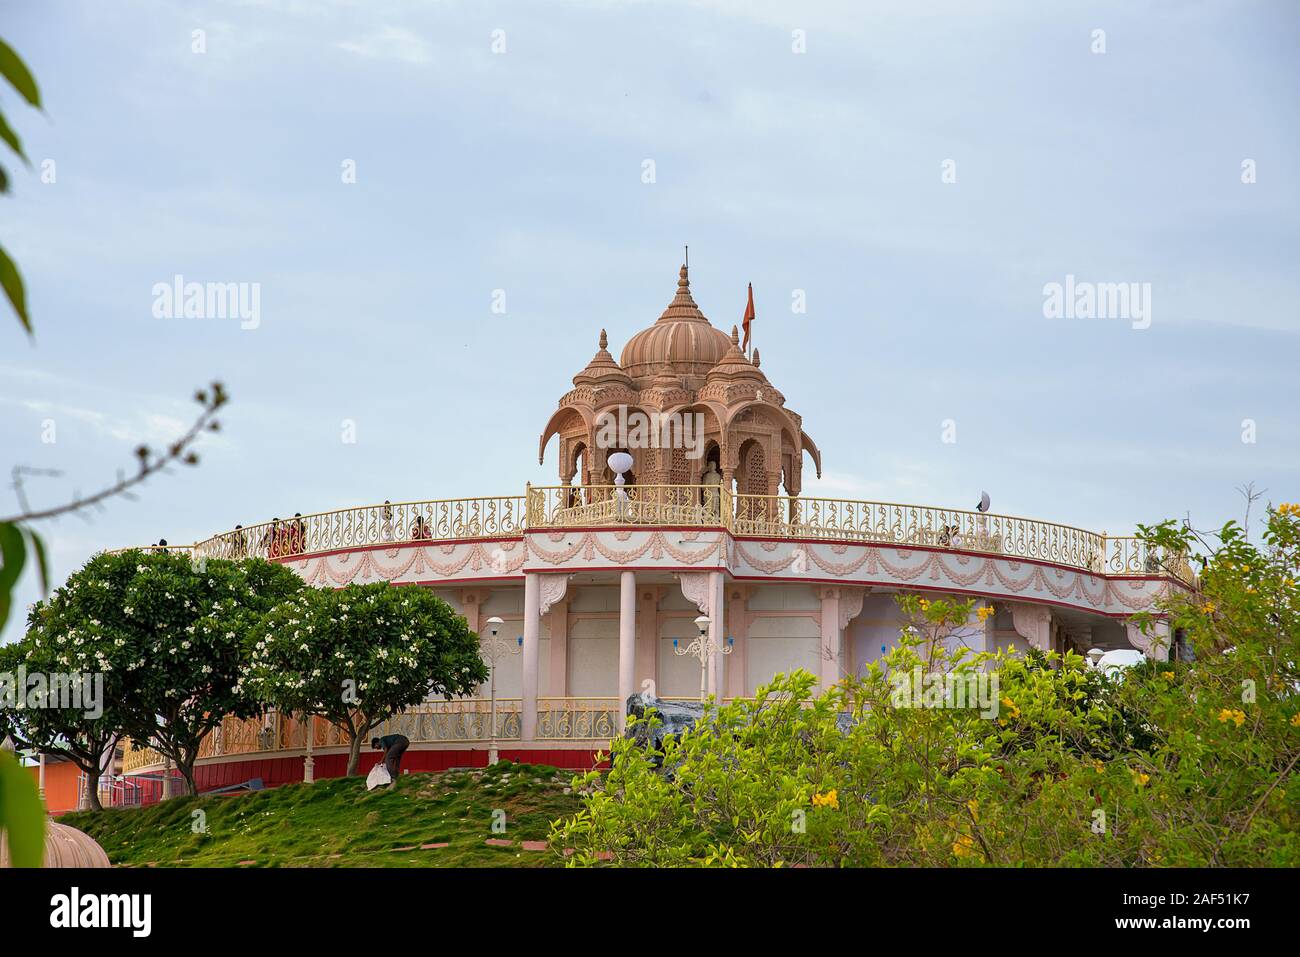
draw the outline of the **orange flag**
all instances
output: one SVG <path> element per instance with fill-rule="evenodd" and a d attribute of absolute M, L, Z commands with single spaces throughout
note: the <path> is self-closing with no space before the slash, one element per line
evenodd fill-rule
<path fill-rule="evenodd" d="M 755 317 L 755 310 L 753 298 L 752 283 L 749 283 L 748 300 L 742 323 L 743 333 L 743 338 L 742 351 L 747 352 L 750 344 L 751 336 L 751 324 Z"/>

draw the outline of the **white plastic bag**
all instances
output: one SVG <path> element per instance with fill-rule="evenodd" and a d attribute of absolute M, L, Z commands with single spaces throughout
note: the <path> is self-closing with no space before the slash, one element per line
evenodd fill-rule
<path fill-rule="evenodd" d="M 385 786 L 392 783 L 392 779 L 383 762 L 376 764 L 369 773 L 366 780 L 367 791 L 373 790 L 378 787 Z"/>

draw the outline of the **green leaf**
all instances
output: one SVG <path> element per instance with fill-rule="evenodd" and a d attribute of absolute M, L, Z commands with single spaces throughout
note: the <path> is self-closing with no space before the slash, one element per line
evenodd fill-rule
<path fill-rule="evenodd" d="M 18 316 L 21 323 L 30 336 L 33 331 L 26 304 L 24 287 L 22 278 L 16 266 L 1 246 L 0 248 L 0 284 Z"/>
<path fill-rule="evenodd" d="M 0 752 L 0 829 L 5 832 L 11 864 L 15 867 L 40 867 L 43 861 L 45 814 L 36 784 L 31 774 L 9 752 Z"/>
<path fill-rule="evenodd" d="M 30 163 L 23 149 L 21 139 L 8 123 L 2 113 L 0 113 L 0 139 L 3 139 L 20 158 L 30 167 Z"/>
<path fill-rule="evenodd" d="M 0 72 L 28 102 L 32 107 L 41 108 L 40 94 L 34 77 L 17 53 L 0 38 Z"/>
<path fill-rule="evenodd" d="M 10 612 L 12 591 L 21 573 L 25 560 L 25 544 L 22 531 L 18 526 L 10 523 L 0 523 L 0 629 L 4 626 Z"/>
<path fill-rule="evenodd" d="M 50 587 L 50 581 L 48 561 L 43 541 L 37 534 L 29 529 L 24 529 L 24 534 L 36 559 L 38 575 L 43 595 L 48 595 Z"/>

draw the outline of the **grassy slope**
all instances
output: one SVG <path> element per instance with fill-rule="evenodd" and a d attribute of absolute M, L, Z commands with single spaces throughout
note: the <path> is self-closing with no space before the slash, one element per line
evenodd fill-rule
<path fill-rule="evenodd" d="M 580 797 L 563 793 L 573 773 L 545 766 L 501 763 L 491 769 L 403 775 L 395 786 L 368 793 L 361 777 L 324 779 L 310 785 L 297 784 L 241 796 L 178 798 L 147 807 L 73 813 L 59 819 L 90 834 L 104 847 L 114 865 L 228 867 L 252 860 L 258 866 L 444 867 L 449 866 L 540 866 L 560 864 L 557 853 L 486 846 L 485 839 L 545 840 L 552 821 L 578 810 Z M 492 834 L 492 814 L 496 808 L 506 812 L 506 833 Z M 192 833 L 193 812 L 201 809 L 206 814 L 207 834 Z M 418 844 L 448 842 L 450 847 L 420 851 Z M 395 851 L 414 844 L 417 850 Z"/>

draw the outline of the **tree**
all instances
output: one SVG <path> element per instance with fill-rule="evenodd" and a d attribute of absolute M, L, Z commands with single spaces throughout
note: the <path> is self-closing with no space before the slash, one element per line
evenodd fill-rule
<path fill-rule="evenodd" d="M 47 601 L 37 602 L 29 618 L 28 640 L 42 647 L 60 648 L 56 662 L 64 668 L 117 674 L 116 730 L 153 747 L 176 764 L 186 782 L 188 793 L 196 793 L 192 767 L 203 739 L 228 714 L 246 716 L 257 711 L 257 704 L 237 689 L 246 635 L 273 605 L 307 586 L 290 569 L 253 558 L 245 561 L 193 560 L 186 555 L 133 550 L 95 556 Z"/>
<path fill-rule="evenodd" d="M 425 588 L 379 583 L 347 586 L 339 590 L 307 589 L 273 610 L 253 632 L 242 684 L 247 692 L 282 711 L 321 716 L 347 736 L 350 745 L 347 774 L 357 773 L 361 746 L 369 731 L 405 708 L 418 704 L 431 695 L 458 696 L 471 694 L 487 677 L 487 669 L 480 656 L 478 638 L 450 606 Z"/>
<path fill-rule="evenodd" d="M 91 646 L 59 644 L 48 631 L 35 627 L 21 640 L 0 648 L 0 681 L 13 682 L 14 701 L 5 701 L 0 694 L 0 740 L 9 734 L 20 747 L 71 759 L 87 776 L 88 805 L 96 810 L 101 808 L 98 793 L 104 755 L 117 745 L 121 732 L 127 684 L 124 672 L 113 670 L 110 663 L 84 653 Z M 16 686 L 19 675 L 33 683 L 30 688 Z M 59 684 L 66 690 L 66 697 L 60 697 Z"/>

